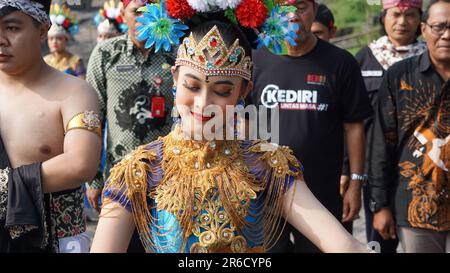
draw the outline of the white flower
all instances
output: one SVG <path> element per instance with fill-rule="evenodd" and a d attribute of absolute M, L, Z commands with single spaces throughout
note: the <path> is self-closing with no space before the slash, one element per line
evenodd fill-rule
<path fill-rule="evenodd" d="M 112 19 L 116 19 L 120 14 L 120 9 L 114 8 L 110 8 L 112 9 L 107 9 L 106 14 L 108 18 Z"/>
<path fill-rule="evenodd" d="M 115 18 L 115 10 L 113 9 L 107 9 L 106 12 L 107 17 L 113 19 Z"/>
<path fill-rule="evenodd" d="M 241 0 L 215 0 L 215 5 L 224 10 L 228 8 L 234 9 L 235 8 L 243 1 Z"/>
<path fill-rule="evenodd" d="M 195 10 L 199 12 L 205 12 L 209 11 L 209 1 L 207 0 L 187 0 L 190 6 Z"/>
<path fill-rule="evenodd" d="M 53 24 L 57 23 L 55 22 L 56 18 L 56 15 L 52 14 L 50 16 L 50 20 L 52 24 Z"/>
<path fill-rule="evenodd" d="M 66 18 L 64 15 L 59 14 L 59 15 L 56 16 L 55 21 L 56 24 L 61 25 L 63 24 Z"/>

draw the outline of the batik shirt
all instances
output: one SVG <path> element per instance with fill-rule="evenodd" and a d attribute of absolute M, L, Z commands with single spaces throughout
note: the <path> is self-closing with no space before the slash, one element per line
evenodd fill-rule
<path fill-rule="evenodd" d="M 434 69 L 429 58 L 430 53 L 426 52 L 419 56 L 405 60 L 394 65 L 388 70 L 379 92 L 379 101 L 374 125 L 373 148 L 371 154 L 371 161 L 369 166 L 371 195 L 371 205 L 374 209 L 389 206 L 394 209 L 398 225 L 442 231 L 450 231 L 450 186 L 449 182 L 450 154 L 450 80 L 444 81 Z"/>
<path fill-rule="evenodd" d="M 108 120 L 106 165 L 102 175 L 98 175 L 91 187 L 96 188 L 102 188 L 103 178 L 108 175 L 110 168 L 127 154 L 144 143 L 148 143 L 169 132 L 172 124 L 172 119 L 170 115 L 173 104 L 173 97 L 172 93 L 173 79 L 170 70 L 175 60 L 173 53 L 160 52 L 156 53 L 152 51 L 146 59 L 126 34 L 99 44 L 92 52 L 88 66 L 87 80 L 97 92 L 100 100 L 100 112 L 102 123 Z M 164 96 L 165 100 L 164 110 L 165 118 L 153 118 L 151 112 L 153 96 Z"/>

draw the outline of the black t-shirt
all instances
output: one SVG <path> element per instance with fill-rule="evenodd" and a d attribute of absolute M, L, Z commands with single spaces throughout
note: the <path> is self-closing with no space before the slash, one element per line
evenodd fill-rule
<path fill-rule="evenodd" d="M 342 204 L 339 192 L 339 180 L 342 168 L 344 135 L 343 130 L 344 123 L 362 121 L 373 113 L 370 105 L 360 68 L 353 56 L 347 52 L 319 39 L 317 44 L 312 51 L 302 57 L 279 56 L 271 54 L 267 49 L 263 48 L 254 52 L 254 90 L 249 96 L 250 103 L 267 107 L 278 107 L 280 116 L 279 124 L 280 136 L 280 144 L 289 146 L 293 150 L 295 155 L 303 164 L 305 180 L 313 193 L 332 213 L 339 217 L 342 209 Z"/>
<path fill-rule="evenodd" d="M 368 94 L 369 100 L 374 110 L 378 101 L 378 92 L 380 88 L 382 83 L 383 77 L 386 71 L 384 69 L 373 54 L 371 49 L 367 45 L 357 53 L 355 57 L 360 66 L 362 74 Z M 366 138 L 366 152 L 365 173 L 367 174 L 370 149 L 371 149 L 373 125 L 373 117 L 369 117 L 364 123 Z M 349 163 L 347 152 L 345 153 L 344 162 L 343 173 L 349 176 L 350 172 Z"/>

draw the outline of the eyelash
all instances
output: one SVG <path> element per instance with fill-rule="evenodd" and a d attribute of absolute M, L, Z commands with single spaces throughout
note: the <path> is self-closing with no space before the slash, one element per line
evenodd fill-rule
<path fill-rule="evenodd" d="M 183 84 L 184 87 L 192 92 L 194 92 L 194 93 L 199 91 L 201 89 L 196 87 L 191 87 L 186 84 Z"/>
<path fill-rule="evenodd" d="M 231 95 L 231 91 L 224 92 L 220 92 L 212 91 L 216 94 L 221 97 L 229 97 Z M 201 89 L 196 87 L 191 87 L 186 84 L 183 84 L 183 88 L 184 87 L 194 93 L 196 93 Z"/>
<path fill-rule="evenodd" d="M 6 27 L 6 30 L 15 31 L 19 30 L 19 28 L 15 27 Z"/>

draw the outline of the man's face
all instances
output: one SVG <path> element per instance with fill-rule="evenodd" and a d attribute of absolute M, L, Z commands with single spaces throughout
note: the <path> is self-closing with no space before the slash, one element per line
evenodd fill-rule
<path fill-rule="evenodd" d="M 130 38 L 136 45 L 141 45 L 142 47 L 145 43 L 145 41 L 141 42 L 139 42 L 136 38 L 138 35 L 138 31 L 137 33 L 136 28 L 141 24 L 137 22 L 136 23 L 136 18 L 142 15 L 142 13 L 137 11 L 140 7 L 145 6 L 145 1 L 139 0 L 135 0 L 130 2 L 127 6 L 122 9 L 122 16 L 124 19 L 128 27 L 128 34 Z M 148 3 L 154 2 L 152 1 L 148 1 Z"/>
<path fill-rule="evenodd" d="M 297 38 L 297 42 L 303 41 L 307 36 L 307 35 L 311 33 L 311 28 L 313 23 L 316 16 L 317 9 L 317 5 L 313 1 L 307 0 L 297 0 L 295 4 L 293 4 L 298 10 L 293 14 L 289 14 L 289 16 L 295 15 L 294 19 L 290 20 L 291 23 L 295 23 L 299 24 L 299 30 L 297 33 L 298 37 Z"/>
<path fill-rule="evenodd" d="M 32 18 L 25 14 L 19 11 L 14 11 L 0 18 L 0 71 L 1 71 L 7 74 L 16 74 L 21 73 L 28 69 L 32 62 L 35 62 L 36 56 L 40 56 L 41 39 L 43 39 L 43 26 L 38 27 L 33 22 Z"/>
<path fill-rule="evenodd" d="M 64 51 L 66 49 L 67 45 L 67 37 L 63 35 L 55 35 L 53 36 L 49 36 L 48 39 L 48 45 L 51 53 L 60 53 Z"/>
<path fill-rule="evenodd" d="M 334 38 L 335 34 L 335 28 L 329 28 L 321 23 L 317 22 L 312 23 L 311 32 L 321 39 L 328 42 L 330 41 L 330 39 Z"/>
<path fill-rule="evenodd" d="M 439 62 L 450 62 L 450 29 L 448 28 L 450 24 L 450 3 L 439 2 L 430 7 L 428 21 L 421 24 L 424 39 L 426 40 L 430 55 L 433 60 Z"/>
<path fill-rule="evenodd" d="M 418 8 L 410 8 L 403 10 L 397 7 L 394 7 L 387 10 L 386 15 L 384 19 L 384 26 L 387 34 L 390 40 L 398 44 L 403 45 L 407 45 L 415 41 L 417 29 L 419 28 L 420 22 L 420 12 Z"/>

